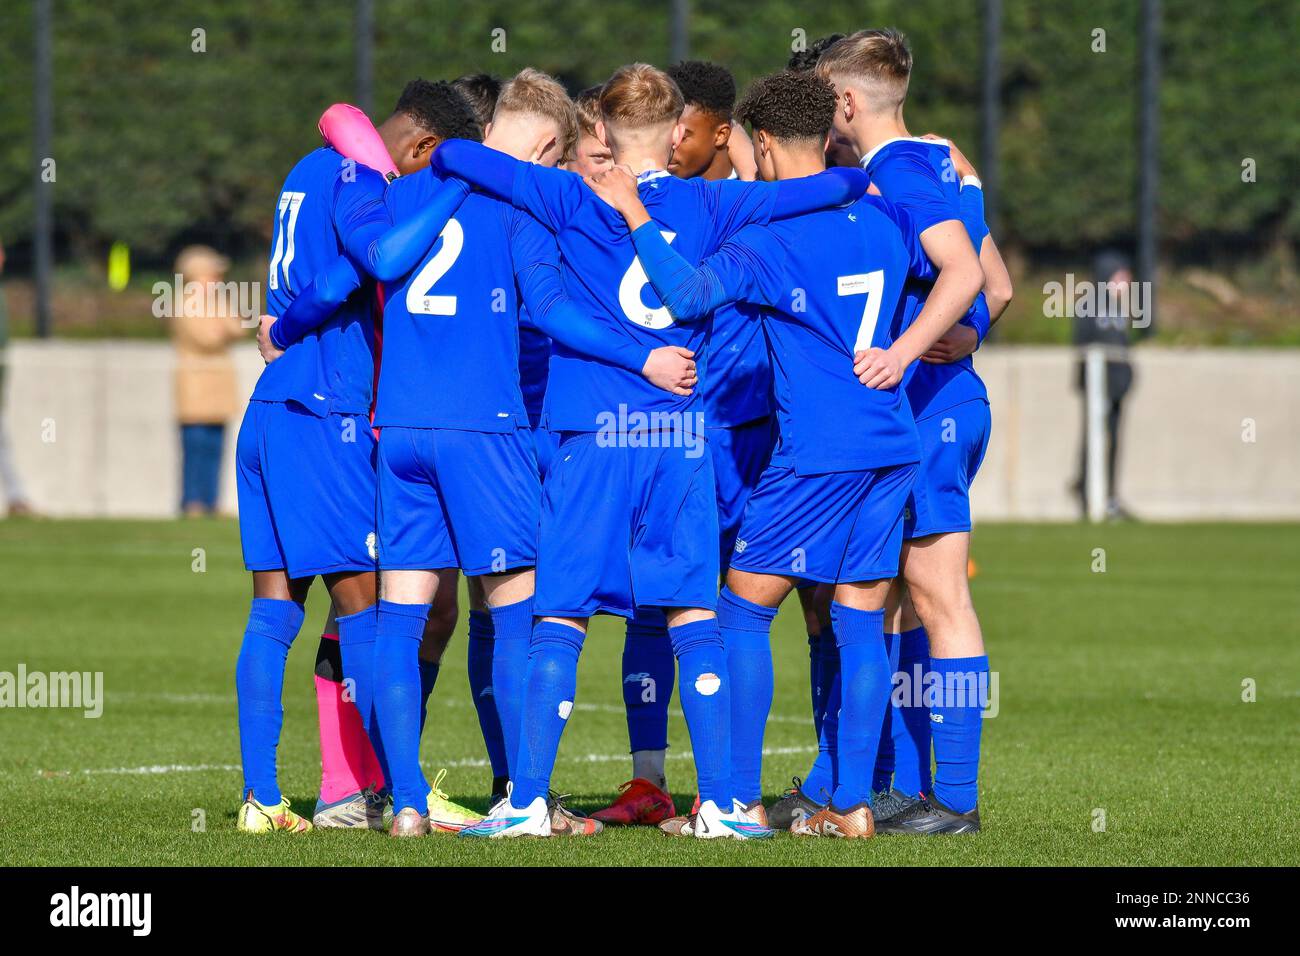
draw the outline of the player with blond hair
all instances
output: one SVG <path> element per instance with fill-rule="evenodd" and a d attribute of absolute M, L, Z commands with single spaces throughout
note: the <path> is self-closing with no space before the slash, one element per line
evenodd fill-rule
<path fill-rule="evenodd" d="M 524 707 L 523 732 L 513 793 L 480 824 L 462 831 L 467 836 L 547 835 L 546 796 L 561 735 L 574 703 L 578 657 L 593 613 L 630 616 L 637 606 L 663 607 L 679 667 L 680 697 L 691 737 L 702 803 L 691 832 L 699 838 L 771 836 L 733 800 L 729 768 L 730 690 L 717 622 L 718 529 L 712 466 L 706 450 L 700 397 L 655 393 L 626 371 L 555 346 L 546 403 L 547 424 L 564 435 L 545 488 L 538 553 L 538 591 Z M 617 70 L 601 91 L 598 136 L 637 177 L 648 207 L 689 261 L 697 262 L 744 226 L 852 200 L 867 187 L 861 172 L 841 170 L 793 184 L 768 184 L 675 179 L 665 170 L 682 138 L 683 95 L 666 73 L 644 63 Z M 706 357 L 708 326 L 677 324 L 667 309 L 642 298 L 647 280 L 620 217 L 573 174 L 509 160 L 472 143 L 455 142 L 442 151 L 434 169 L 458 176 L 525 209 L 558 236 L 567 288 L 594 323 L 641 347 L 668 345 Z"/>
<path fill-rule="evenodd" d="M 967 574 L 970 524 L 969 490 L 987 447 L 990 423 L 987 393 L 969 358 L 1009 300 L 1011 290 L 991 239 L 974 231 L 983 219 L 962 214 L 969 201 L 946 141 L 911 136 L 902 117 L 914 61 L 905 37 L 894 29 L 859 31 L 832 44 L 817 58 L 816 71 L 836 92 L 833 138 L 856 152 L 877 190 L 911 214 L 928 256 L 937 263 L 965 254 L 974 245 L 995 281 L 987 285 L 973 313 L 949 329 L 910 372 L 905 388 L 923 441 L 921 467 L 907 507 L 900 580 L 911 603 L 902 601 L 896 586 L 890 601 L 889 651 L 895 669 L 937 680 L 946 689 L 937 707 L 893 706 L 888 717 L 893 753 L 892 782 L 883 766 L 875 782 L 888 809 L 880 818 L 881 833 L 951 833 L 978 830 L 977 786 L 982 694 L 955 694 L 948 689 L 971 683 L 985 689 L 989 671 L 981 629 L 970 597 Z M 928 284 L 913 281 L 907 289 L 906 314 L 917 315 L 931 293 Z M 804 779 L 804 795 L 817 788 L 828 775 L 824 764 Z M 858 368 L 864 378 L 872 373 L 866 356 Z M 930 781 L 930 757 L 932 741 L 937 772 Z"/>

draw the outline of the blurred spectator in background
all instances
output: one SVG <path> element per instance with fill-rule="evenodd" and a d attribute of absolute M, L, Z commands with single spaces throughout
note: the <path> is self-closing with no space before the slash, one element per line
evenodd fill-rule
<path fill-rule="evenodd" d="M 31 515 L 32 511 L 16 468 L 3 419 L 5 404 L 8 332 L 8 313 L 2 285 L 0 288 L 0 489 L 7 504 L 7 513 L 11 516 Z M 0 278 L 3 274 L 5 257 L 4 245 L 0 242 Z"/>
<path fill-rule="evenodd" d="M 1105 398 L 1105 440 L 1107 501 L 1106 516 L 1108 520 L 1128 520 L 1133 516 L 1121 505 L 1116 483 L 1119 436 L 1123 401 L 1133 385 L 1133 369 L 1128 356 L 1132 332 L 1132 323 L 1128 306 L 1130 299 L 1127 288 L 1135 279 L 1127 256 L 1114 250 L 1100 252 L 1094 262 L 1095 280 L 1098 286 L 1097 307 L 1093 315 L 1074 315 L 1073 340 L 1079 351 L 1077 386 L 1083 398 L 1084 425 L 1080 449 L 1078 479 L 1075 487 L 1083 516 L 1087 518 L 1086 476 L 1087 462 L 1087 409 L 1085 355 L 1089 346 L 1101 346 L 1106 353 Z M 1116 291 L 1125 290 L 1123 295 L 1107 294 L 1107 286 Z M 1119 308 L 1113 308 L 1112 301 L 1125 304 Z"/>
<path fill-rule="evenodd" d="M 203 296 L 186 294 L 172 323 L 172 336 L 177 355 L 175 378 L 177 415 L 180 426 L 182 449 L 182 512 L 188 517 L 212 514 L 216 509 L 226 424 L 238 410 L 235 368 L 229 353 L 229 345 L 245 333 L 238 316 L 229 308 L 226 295 L 207 294 L 214 284 L 223 281 L 230 262 L 211 248 L 197 245 L 184 248 L 176 260 L 175 272 L 181 276 L 187 290 L 195 283 L 204 290 Z"/>

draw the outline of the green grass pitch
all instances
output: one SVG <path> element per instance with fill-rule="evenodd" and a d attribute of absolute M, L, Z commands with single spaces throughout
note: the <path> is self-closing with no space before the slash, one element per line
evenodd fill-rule
<path fill-rule="evenodd" d="M 103 671 L 107 703 L 99 720 L 66 710 L 0 709 L 0 864 L 772 865 L 1293 864 L 1297 861 L 1297 729 L 1300 725 L 1300 528 L 1282 525 L 980 526 L 973 540 L 980 571 L 973 585 L 999 687 L 999 714 L 985 724 L 981 799 L 984 833 L 971 837 L 861 841 L 800 840 L 784 834 L 764 845 L 672 840 L 651 829 L 611 831 L 593 839 L 462 841 L 447 836 L 400 842 L 369 832 L 316 832 L 303 837 L 248 837 L 233 830 L 240 789 L 233 670 L 249 595 L 234 522 L 9 522 L 0 527 L 0 671 Z M 581 667 L 577 710 L 563 741 L 554 781 L 580 809 L 596 809 L 630 773 L 619 686 L 620 626 L 603 618 L 588 639 Z M 465 674 L 463 617 L 433 699 L 422 754 L 430 774 L 445 765 L 452 796 L 483 809 L 488 774 Z M 765 790 L 774 796 L 812 760 L 805 643 L 796 607 L 786 605 L 774 630 L 777 688 L 764 771 Z M 319 778 L 312 666 L 325 604 L 319 584 L 288 666 L 281 778 L 297 809 L 310 814 Z M 673 708 L 669 784 L 683 805 L 695 786 L 684 723 Z M 207 570 L 193 570 L 201 547 Z M 1105 573 L 1093 569 L 1103 548 Z"/>

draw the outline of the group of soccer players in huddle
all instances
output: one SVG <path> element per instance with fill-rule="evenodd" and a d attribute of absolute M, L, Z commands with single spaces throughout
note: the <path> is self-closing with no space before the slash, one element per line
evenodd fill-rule
<path fill-rule="evenodd" d="M 904 36 L 890 29 L 823 38 L 737 99 L 733 77 L 714 63 L 631 64 L 572 101 L 555 79 L 529 68 L 504 83 L 485 75 L 411 83 L 377 129 L 356 109 L 337 104 L 320 119 L 325 143 L 292 168 L 279 196 L 259 349 L 267 361 L 238 434 L 240 536 L 255 592 L 236 671 L 244 784 L 238 828 L 251 832 L 311 830 L 279 790 L 276 769 L 285 663 L 311 582 L 322 576 L 333 601 L 316 664 L 323 775 L 314 826 L 386 829 L 395 837 L 453 831 L 464 837 L 595 835 L 606 825 L 649 825 L 692 838 L 840 837 L 977 832 L 977 776 L 988 663 L 968 588 L 969 488 L 988 444 L 988 398 L 970 358 L 1010 299 L 1010 280 L 985 223 L 979 178 L 951 142 L 908 134 L 902 115 L 913 61 Z M 557 751 L 575 700 L 578 658 L 593 614 L 626 618 L 623 673 L 633 776 L 608 807 L 588 817 L 565 806 L 550 788 Z M 469 681 L 494 779 L 486 816 L 457 804 L 421 771 L 419 746 L 443 651 L 456 624 L 458 572 L 469 581 Z M 773 806 L 762 804 L 763 735 L 773 697 L 772 620 L 794 590 L 808 628 L 815 763 Z M 699 789 L 692 812 L 678 815 L 665 780 L 668 708 L 675 684 L 689 732 Z"/>

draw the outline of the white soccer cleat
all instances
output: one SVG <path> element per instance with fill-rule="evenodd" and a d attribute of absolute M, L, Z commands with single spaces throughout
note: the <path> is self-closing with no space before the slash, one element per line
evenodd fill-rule
<path fill-rule="evenodd" d="M 731 812 L 724 814 L 713 800 L 701 802 L 698 812 L 691 817 L 682 835 L 689 835 L 699 839 L 731 838 L 744 840 L 767 839 L 773 837 L 773 830 L 760 820 L 751 816 L 739 801 L 733 801 Z"/>
<path fill-rule="evenodd" d="M 481 820 L 459 831 L 458 836 L 470 838 L 502 838 L 524 836 L 548 837 L 552 835 L 548 802 L 545 796 L 538 796 L 527 808 L 521 809 L 514 807 L 509 798 L 501 801 Z"/>

